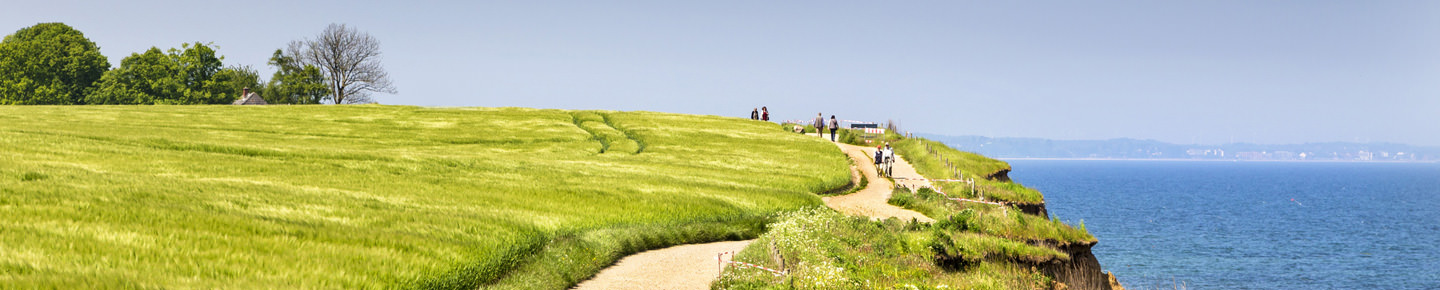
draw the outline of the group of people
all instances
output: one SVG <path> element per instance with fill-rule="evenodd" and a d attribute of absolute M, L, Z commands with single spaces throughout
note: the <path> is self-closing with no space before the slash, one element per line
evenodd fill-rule
<path fill-rule="evenodd" d="M 759 108 L 752 110 L 751 117 L 752 120 L 756 120 L 769 121 L 769 117 L 768 108 L 763 106 Z"/>
<path fill-rule="evenodd" d="M 824 136 L 824 132 L 827 127 L 829 128 L 831 135 L 831 141 L 836 143 L 836 133 L 839 128 L 839 123 L 835 116 L 831 115 L 827 125 L 822 113 L 817 113 L 817 117 L 812 122 L 812 126 L 817 129 L 817 133 L 823 140 Z"/>
<path fill-rule="evenodd" d="M 889 176 L 894 162 L 894 148 L 887 142 L 882 145 L 877 146 L 874 157 L 874 162 L 877 169 L 881 171 L 885 176 Z M 828 128 L 830 132 L 830 138 L 832 142 L 837 142 L 837 134 L 840 124 L 837 118 L 833 115 L 830 116 L 829 121 L 825 120 L 823 113 L 817 113 L 817 115 L 812 121 L 811 125 L 817 129 L 817 133 L 823 140 L 825 131 Z M 762 107 L 752 110 L 750 119 L 755 120 L 769 121 L 768 107 Z M 796 129 L 798 133 L 800 129 L 797 125 Z"/>
<path fill-rule="evenodd" d="M 877 146 L 874 158 L 874 162 L 877 169 L 881 171 L 886 177 L 893 177 L 891 174 L 891 169 L 894 162 L 894 150 L 887 141 L 885 144 Z"/>

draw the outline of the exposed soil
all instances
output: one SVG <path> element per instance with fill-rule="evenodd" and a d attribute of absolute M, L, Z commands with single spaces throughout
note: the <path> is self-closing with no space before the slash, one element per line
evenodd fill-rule
<path fill-rule="evenodd" d="M 1023 212 L 1027 214 L 1040 216 L 1044 217 L 1048 216 L 1048 211 L 1047 211 L 1045 203 L 1015 203 L 1014 206 Z"/>
<path fill-rule="evenodd" d="M 1067 253 L 1072 258 L 1068 261 L 1053 261 L 1036 265 L 1042 273 L 1053 278 L 1057 282 L 1066 285 L 1068 289 L 1089 290 L 1111 290 L 1116 288 L 1123 289 L 1118 282 L 1113 282 L 1113 275 L 1102 271 L 1101 266 L 1091 250 L 1094 244 L 1074 244 L 1057 247 L 1060 251 Z"/>
<path fill-rule="evenodd" d="M 993 173 L 982 178 L 997 181 L 1008 182 L 1012 180 L 1008 177 L 1008 173 L 1012 170 L 1008 169 L 1003 169 L 1003 170 Z"/>

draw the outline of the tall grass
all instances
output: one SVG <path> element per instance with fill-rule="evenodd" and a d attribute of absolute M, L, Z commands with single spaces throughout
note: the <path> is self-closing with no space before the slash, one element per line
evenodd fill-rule
<path fill-rule="evenodd" d="M 821 203 L 813 193 L 848 185 L 847 159 L 831 144 L 781 131 L 773 124 L 733 118 L 642 112 L 538 110 L 518 108 L 428 108 L 397 106 L 111 106 L 55 107 L 0 107 L 0 286 L 23 288 L 548 288 L 565 288 L 626 253 L 681 243 L 754 237 L 774 213 Z"/>
<path fill-rule="evenodd" d="M 1033 204 L 1040 204 L 1044 202 L 1043 195 L 1039 192 L 1007 179 L 1001 180 L 991 179 L 991 177 L 1010 171 L 1010 165 L 1004 161 L 988 158 L 980 155 L 951 148 L 942 143 L 921 138 L 905 138 L 892 143 L 897 153 L 913 166 L 918 173 L 933 179 L 973 179 L 977 182 L 974 189 L 968 184 L 957 182 L 933 182 L 948 194 L 971 198 L 982 197 L 986 199 Z"/>
<path fill-rule="evenodd" d="M 834 211 L 815 209 L 792 212 L 781 217 L 774 227 L 738 255 L 737 260 L 791 269 L 789 276 L 777 277 L 757 270 L 731 268 L 711 287 L 717 289 L 1034 289 L 1055 287 L 1052 279 L 1033 266 L 1068 261 L 1072 258 L 1061 246 L 1096 242 L 1083 226 L 1072 227 L 1054 218 L 1026 214 L 1014 208 L 990 204 L 953 201 L 926 187 L 913 191 L 895 187 L 888 202 L 924 214 L 937 220 L 933 225 L 895 220 L 872 222 L 860 217 L 846 217 Z M 984 184 L 1014 195 L 1034 194 L 1017 200 L 1044 202 L 1038 192 L 1014 182 L 982 179 L 1010 168 L 1004 162 L 952 149 L 936 142 L 929 151 L 924 146 L 925 140 L 886 134 L 885 139 L 924 176 L 934 179 L 948 179 L 961 170 Z M 970 189 L 945 189 L 950 195 L 965 194 Z M 955 170 L 943 165 L 943 158 L 949 158 Z M 1009 196 L 986 194 L 991 199 Z"/>
<path fill-rule="evenodd" d="M 875 223 L 863 217 L 845 216 L 830 209 L 816 208 L 788 213 L 779 217 L 768 232 L 736 256 L 736 260 L 763 265 L 770 268 L 788 270 L 785 276 L 777 276 L 751 268 L 728 268 L 711 289 L 1031 289 L 1049 285 L 1049 279 L 1003 257 L 982 258 L 960 271 L 936 262 L 940 258 L 932 248 L 936 242 L 930 225 L 891 219 Z M 984 237 L 961 234 L 944 243 L 959 243 L 963 246 L 998 243 L 1005 245 L 997 250 L 1032 255 L 1039 259 L 1055 254 L 1036 247 L 1010 242 L 997 242 Z"/>

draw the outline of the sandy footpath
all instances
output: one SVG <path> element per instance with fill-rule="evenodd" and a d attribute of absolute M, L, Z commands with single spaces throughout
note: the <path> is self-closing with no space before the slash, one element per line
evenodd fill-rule
<path fill-rule="evenodd" d="M 577 285 L 574 289 L 708 289 L 721 270 L 716 259 L 718 253 L 742 250 L 754 240 L 683 245 L 642 252 L 623 258 L 614 265 L 603 270 L 595 276 Z M 873 219 L 896 217 L 907 221 L 912 218 L 925 222 L 933 222 L 933 219 L 916 212 L 890 205 L 887 202 L 894 184 L 879 176 L 869 156 L 873 156 L 875 148 L 836 143 L 858 165 L 852 169 L 852 177 L 858 182 L 859 174 L 864 174 L 870 182 L 864 189 L 848 195 L 822 198 L 826 205 L 838 211 L 853 215 L 869 216 Z M 895 162 L 893 175 L 905 185 L 911 186 L 922 185 L 921 181 L 902 180 L 898 177 L 920 177 L 908 163 L 902 159 Z"/>
<path fill-rule="evenodd" d="M 750 244 L 753 240 L 684 245 L 648 251 L 625 257 L 612 266 L 604 270 L 591 279 L 583 282 L 571 289 L 709 289 L 711 283 L 719 276 L 720 267 L 716 259 L 717 253 L 732 251 L 738 252 Z M 727 261 L 731 255 L 725 255 Z"/>
<path fill-rule="evenodd" d="M 888 204 L 888 200 L 894 185 L 889 180 L 879 176 L 872 160 L 876 148 L 836 143 L 841 149 L 855 161 L 860 172 L 867 178 L 869 183 L 867 187 L 859 191 L 848 195 L 822 198 L 828 206 L 841 212 L 853 215 L 867 216 L 873 219 L 884 219 L 895 217 L 906 221 L 914 219 L 924 222 L 933 222 L 934 220 L 917 212 Z M 919 181 L 904 180 L 900 177 L 921 178 L 910 165 L 901 158 L 898 158 L 892 168 L 894 172 L 893 177 L 902 181 L 904 185 L 911 186 L 920 185 Z"/>

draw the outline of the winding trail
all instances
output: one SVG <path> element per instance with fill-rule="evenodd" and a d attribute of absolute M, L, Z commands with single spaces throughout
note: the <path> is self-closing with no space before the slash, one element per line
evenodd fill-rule
<path fill-rule="evenodd" d="M 864 189 L 848 195 L 822 198 L 826 205 L 838 211 L 853 215 L 867 216 L 874 220 L 887 219 L 892 217 L 907 221 L 913 219 L 923 222 L 933 222 L 933 219 L 917 212 L 888 204 L 894 185 L 891 181 L 880 176 L 872 161 L 876 148 L 836 143 L 856 164 L 859 171 L 865 175 L 869 183 Z M 913 180 L 913 178 L 923 178 L 902 158 L 898 158 L 892 166 L 893 176 L 907 186 L 923 185 L 928 186 L 928 182 L 921 180 Z M 852 167 L 852 171 L 857 168 Z"/>
<path fill-rule="evenodd" d="M 585 290 L 598 289 L 708 289 L 722 268 L 716 258 L 718 253 L 742 250 L 755 240 L 682 245 L 647 251 L 628 256 L 571 289 Z M 857 164 L 852 168 L 852 181 L 858 183 L 862 172 L 869 181 L 867 187 L 848 195 L 822 198 L 827 206 L 844 213 L 871 217 L 873 219 L 899 218 L 903 220 L 915 219 L 924 222 L 933 222 L 934 220 L 919 213 L 890 205 L 887 201 L 894 185 L 890 181 L 879 176 L 869 156 L 873 156 L 874 148 L 837 143 L 835 144 Z M 891 168 L 895 171 L 894 177 L 920 178 L 913 168 L 900 157 Z M 913 186 L 920 185 L 919 180 L 901 180 L 902 185 Z"/>

